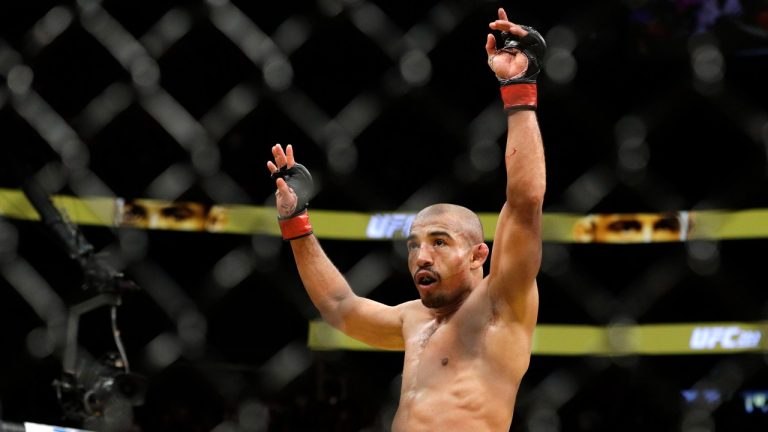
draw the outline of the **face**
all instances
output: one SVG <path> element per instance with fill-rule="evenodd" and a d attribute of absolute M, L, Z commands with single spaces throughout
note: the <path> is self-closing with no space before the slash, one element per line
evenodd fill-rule
<path fill-rule="evenodd" d="M 174 203 L 138 199 L 124 203 L 119 216 L 121 224 L 145 228 L 187 230 L 201 230 L 205 227 L 206 211 L 203 204 L 178 202 Z"/>
<path fill-rule="evenodd" d="M 419 217 L 413 222 L 407 242 L 409 269 L 424 305 L 430 308 L 440 308 L 460 301 L 468 292 L 471 287 L 471 270 L 478 265 L 473 260 L 473 249 L 449 215 Z"/>
<path fill-rule="evenodd" d="M 678 241 L 684 239 L 684 232 L 679 214 L 674 213 L 664 214 L 633 214 L 611 215 L 600 215 L 594 219 L 594 240 L 600 242 L 651 242 Z"/>

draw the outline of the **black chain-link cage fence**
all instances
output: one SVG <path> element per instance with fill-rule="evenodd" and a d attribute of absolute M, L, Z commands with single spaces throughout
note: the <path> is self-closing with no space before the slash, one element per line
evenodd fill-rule
<path fill-rule="evenodd" d="M 274 205 L 274 187 L 265 165 L 273 143 L 294 144 L 298 160 L 311 169 L 319 189 L 312 208 L 357 211 L 413 211 L 435 202 L 455 202 L 481 212 L 498 212 L 504 200 L 503 146 L 506 126 L 495 78 L 486 65 L 485 36 L 499 6 L 505 6 L 511 19 L 538 28 L 551 45 L 539 84 L 539 119 L 546 147 L 548 187 L 544 212 L 596 213 L 768 207 L 768 2 L 744 0 L 664 0 L 504 3 L 474 0 L 381 1 L 377 0 L 139 2 L 86 0 L 67 2 L 43 0 L 0 5 L 0 187 L 19 189 L 32 178 L 48 193 L 84 197 L 152 198 L 214 204 Z M 0 419 L 115 430 L 150 431 L 388 431 L 398 401 L 402 353 L 309 350 L 306 323 L 319 317 L 303 290 L 288 247 L 278 237 L 81 226 L 79 230 L 103 260 L 141 287 L 123 294 L 116 319 L 131 371 L 146 378 L 144 383 L 115 372 L 122 363 L 110 323 L 113 298 L 82 314 L 79 328 L 78 375 L 69 383 L 62 374 L 68 310 L 99 298 L 94 289 L 82 289 L 83 273 L 42 223 L 0 219 Z M 512 431 L 764 431 L 768 425 L 766 358 L 761 353 L 664 356 L 534 356 L 519 393 Z M 586 324 L 763 321 L 768 303 L 765 239 L 622 245 L 546 243 L 540 275 L 540 323 Z M 324 248 L 358 293 L 389 304 L 416 298 L 399 242 L 324 240 Z M 130 401 L 144 386 L 142 405 Z"/>

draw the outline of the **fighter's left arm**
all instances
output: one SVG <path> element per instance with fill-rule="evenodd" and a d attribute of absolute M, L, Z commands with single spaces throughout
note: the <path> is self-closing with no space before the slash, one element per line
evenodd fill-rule
<path fill-rule="evenodd" d="M 495 234 L 488 281 L 490 295 L 496 309 L 511 319 L 522 324 L 531 331 L 535 325 L 538 309 L 538 294 L 536 278 L 541 262 L 541 230 L 542 208 L 546 182 L 543 144 L 535 112 L 536 102 L 536 78 L 539 58 L 531 59 L 531 52 L 521 53 L 518 48 L 525 49 L 523 41 L 532 29 L 519 26 L 508 21 L 505 12 L 499 9 L 499 19 L 489 25 L 492 29 L 504 31 L 522 42 L 513 49 L 497 51 L 494 37 L 489 35 L 486 47 L 489 57 L 489 63 L 502 84 L 502 94 L 507 112 L 508 131 L 505 154 L 505 165 L 507 177 L 506 192 L 506 201 L 500 213 Z M 504 85 L 517 86 L 528 86 L 524 90 L 504 89 Z M 532 96 L 530 90 L 531 84 L 534 90 Z"/>

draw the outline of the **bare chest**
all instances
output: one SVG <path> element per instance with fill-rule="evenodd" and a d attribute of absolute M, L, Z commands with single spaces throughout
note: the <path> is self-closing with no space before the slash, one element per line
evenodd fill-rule
<path fill-rule="evenodd" d="M 392 430 L 504 430 L 508 429 L 517 383 L 504 367 L 499 368 L 488 348 L 489 336 L 493 339 L 494 326 L 470 333 L 460 327 L 448 325 L 438 326 L 428 323 L 406 338 L 406 345 L 401 397 L 395 424 L 400 426 Z"/>
<path fill-rule="evenodd" d="M 462 327 L 450 324 L 444 324 L 440 325 L 434 322 L 430 322 L 423 325 L 407 338 L 404 363 L 403 378 L 403 386 L 413 389 L 444 384 L 459 370 L 466 370 L 469 363 L 477 361 L 482 354 L 483 337 L 482 332 L 475 332 L 474 339 L 462 334 Z"/>
<path fill-rule="evenodd" d="M 441 388 L 465 379 L 481 383 L 486 380 L 495 381 L 499 379 L 521 377 L 527 364 L 530 353 L 526 351 L 527 343 L 515 332 L 510 332 L 507 326 L 488 320 L 481 322 L 462 322 L 458 320 L 440 324 L 432 320 L 413 327 L 406 335 L 406 344 L 403 374 L 403 391 L 429 388 Z"/>

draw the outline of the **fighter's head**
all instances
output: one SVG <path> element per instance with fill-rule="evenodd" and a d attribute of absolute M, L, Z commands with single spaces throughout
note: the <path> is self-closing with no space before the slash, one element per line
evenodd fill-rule
<path fill-rule="evenodd" d="M 483 276 L 483 265 L 489 254 L 489 248 L 484 242 L 482 225 L 477 215 L 467 208 L 450 204 L 436 204 L 428 207 L 419 212 L 413 221 L 407 241 L 409 269 L 424 305 L 431 308 L 441 308 L 460 303 Z"/>

